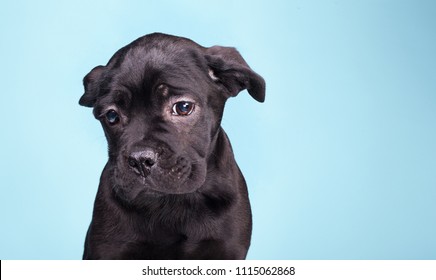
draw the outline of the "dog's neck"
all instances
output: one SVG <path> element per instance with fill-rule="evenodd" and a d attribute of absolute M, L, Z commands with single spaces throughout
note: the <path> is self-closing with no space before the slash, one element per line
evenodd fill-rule
<path fill-rule="evenodd" d="M 213 166 L 218 169 L 227 168 L 232 165 L 236 165 L 235 161 L 232 147 L 228 137 L 223 128 L 220 126 L 217 132 L 211 142 L 210 151 L 208 159 L 209 166 Z"/>

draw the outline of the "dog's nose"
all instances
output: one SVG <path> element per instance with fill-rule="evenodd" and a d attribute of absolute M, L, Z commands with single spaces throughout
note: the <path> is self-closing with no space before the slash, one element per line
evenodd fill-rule
<path fill-rule="evenodd" d="M 156 164 L 157 158 L 157 153 L 150 149 L 140 151 L 131 153 L 131 154 L 128 158 L 128 162 L 129 166 L 133 169 L 135 173 L 144 177 L 147 177 L 150 173 L 151 168 Z"/>

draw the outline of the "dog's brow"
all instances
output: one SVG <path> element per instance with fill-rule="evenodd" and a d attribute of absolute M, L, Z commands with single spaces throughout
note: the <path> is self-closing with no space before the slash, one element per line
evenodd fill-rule
<path fill-rule="evenodd" d="M 165 97 L 167 97 L 169 93 L 169 89 L 168 86 L 164 85 L 165 84 L 161 84 L 157 86 L 156 91 L 158 93 Z"/>
<path fill-rule="evenodd" d="M 114 97 L 114 102 L 117 106 L 126 108 L 130 106 L 132 98 L 131 97 L 131 93 L 127 91 L 117 91 Z"/>

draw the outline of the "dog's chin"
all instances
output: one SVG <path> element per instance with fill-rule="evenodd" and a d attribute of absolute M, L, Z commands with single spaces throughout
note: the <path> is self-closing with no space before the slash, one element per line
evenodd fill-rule
<path fill-rule="evenodd" d="M 133 173 L 129 170 L 119 170 L 114 172 L 113 192 L 118 199 L 124 204 L 131 206 L 138 206 L 146 204 L 151 199 L 168 195 L 177 195 L 193 193 L 202 187 L 206 178 L 206 165 L 193 165 L 183 173 L 177 172 L 173 169 L 165 170 L 167 169 L 157 168 L 153 169 L 147 177 L 143 177 Z"/>

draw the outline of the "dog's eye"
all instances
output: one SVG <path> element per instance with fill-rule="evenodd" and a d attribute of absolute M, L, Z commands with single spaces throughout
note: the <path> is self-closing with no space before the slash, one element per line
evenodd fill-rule
<path fill-rule="evenodd" d="M 115 110 L 109 110 L 105 115 L 107 121 L 110 125 L 114 125 L 118 123 L 120 120 L 120 118 L 118 114 Z"/>
<path fill-rule="evenodd" d="M 185 101 L 180 101 L 182 102 L 178 102 L 173 105 L 172 112 L 173 115 L 184 116 L 190 115 L 193 112 L 195 105 L 194 103 Z"/>

